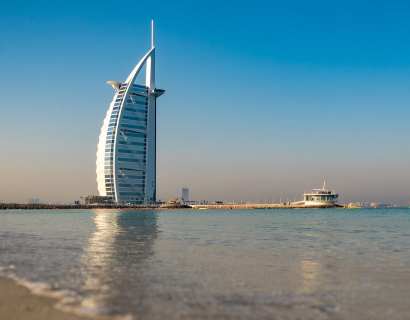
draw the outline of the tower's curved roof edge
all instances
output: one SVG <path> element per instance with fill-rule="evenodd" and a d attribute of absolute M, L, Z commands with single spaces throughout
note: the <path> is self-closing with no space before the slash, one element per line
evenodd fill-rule
<path fill-rule="evenodd" d="M 141 69 L 141 68 L 148 58 L 154 53 L 155 49 L 155 47 L 152 47 L 148 52 L 139 62 L 130 74 L 124 83 L 133 83 L 138 74 Z"/>

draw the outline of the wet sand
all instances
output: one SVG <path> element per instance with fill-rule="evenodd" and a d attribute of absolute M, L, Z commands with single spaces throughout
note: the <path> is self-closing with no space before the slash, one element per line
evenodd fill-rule
<path fill-rule="evenodd" d="M 0 319 L 15 320 L 76 320 L 82 320 L 86 318 L 62 312 L 55 309 L 54 306 L 58 301 L 58 300 L 51 298 L 39 296 L 31 294 L 30 290 L 18 284 L 12 280 L 4 277 L 0 277 Z"/>

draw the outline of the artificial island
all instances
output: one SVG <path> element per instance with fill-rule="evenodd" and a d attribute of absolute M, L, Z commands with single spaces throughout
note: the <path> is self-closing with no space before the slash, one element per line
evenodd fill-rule
<path fill-rule="evenodd" d="M 96 166 L 96 170 L 99 196 L 107 202 L 119 205 L 154 205 L 158 204 L 156 197 L 156 101 L 166 90 L 155 88 L 155 61 L 154 24 L 152 20 L 151 39 L 151 48 L 138 63 L 124 82 L 112 81 L 106 82 L 114 87 L 115 93 L 105 117 L 99 138 Z M 305 196 L 303 201 L 292 204 L 292 206 L 327 207 L 336 206 L 338 195 L 324 189 L 316 190 Z M 182 197 L 181 201 L 171 201 L 164 204 L 168 207 L 187 207 Z M 141 84 L 134 83 L 145 66 L 145 83 Z"/>

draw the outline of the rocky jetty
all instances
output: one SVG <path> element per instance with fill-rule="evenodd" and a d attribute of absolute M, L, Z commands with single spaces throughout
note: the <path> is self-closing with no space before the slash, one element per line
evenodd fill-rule
<path fill-rule="evenodd" d="M 192 207 L 188 205 L 184 204 L 178 204 L 180 203 L 171 204 L 167 203 L 159 206 L 160 209 L 191 209 Z"/>

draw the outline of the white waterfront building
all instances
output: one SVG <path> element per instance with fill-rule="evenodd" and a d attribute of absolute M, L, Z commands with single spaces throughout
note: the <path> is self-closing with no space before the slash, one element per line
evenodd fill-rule
<path fill-rule="evenodd" d="M 106 115 L 99 138 L 96 166 L 98 189 L 100 196 L 112 197 L 118 204 L 148 204 L 156 201 L 156 98 L 163 94 L 166 90 L 156 89 L 155 84 L 155 61 L 154 26 L 152 21 L 152 47 L 139 62 L 128 77 L 125 82 L 109 81 L 108 84 L 112 85 L 115 90 L 115 94 Z M 134 83 L 139 73 L 145 65 L 146 74 L 144 85 Z"/>

